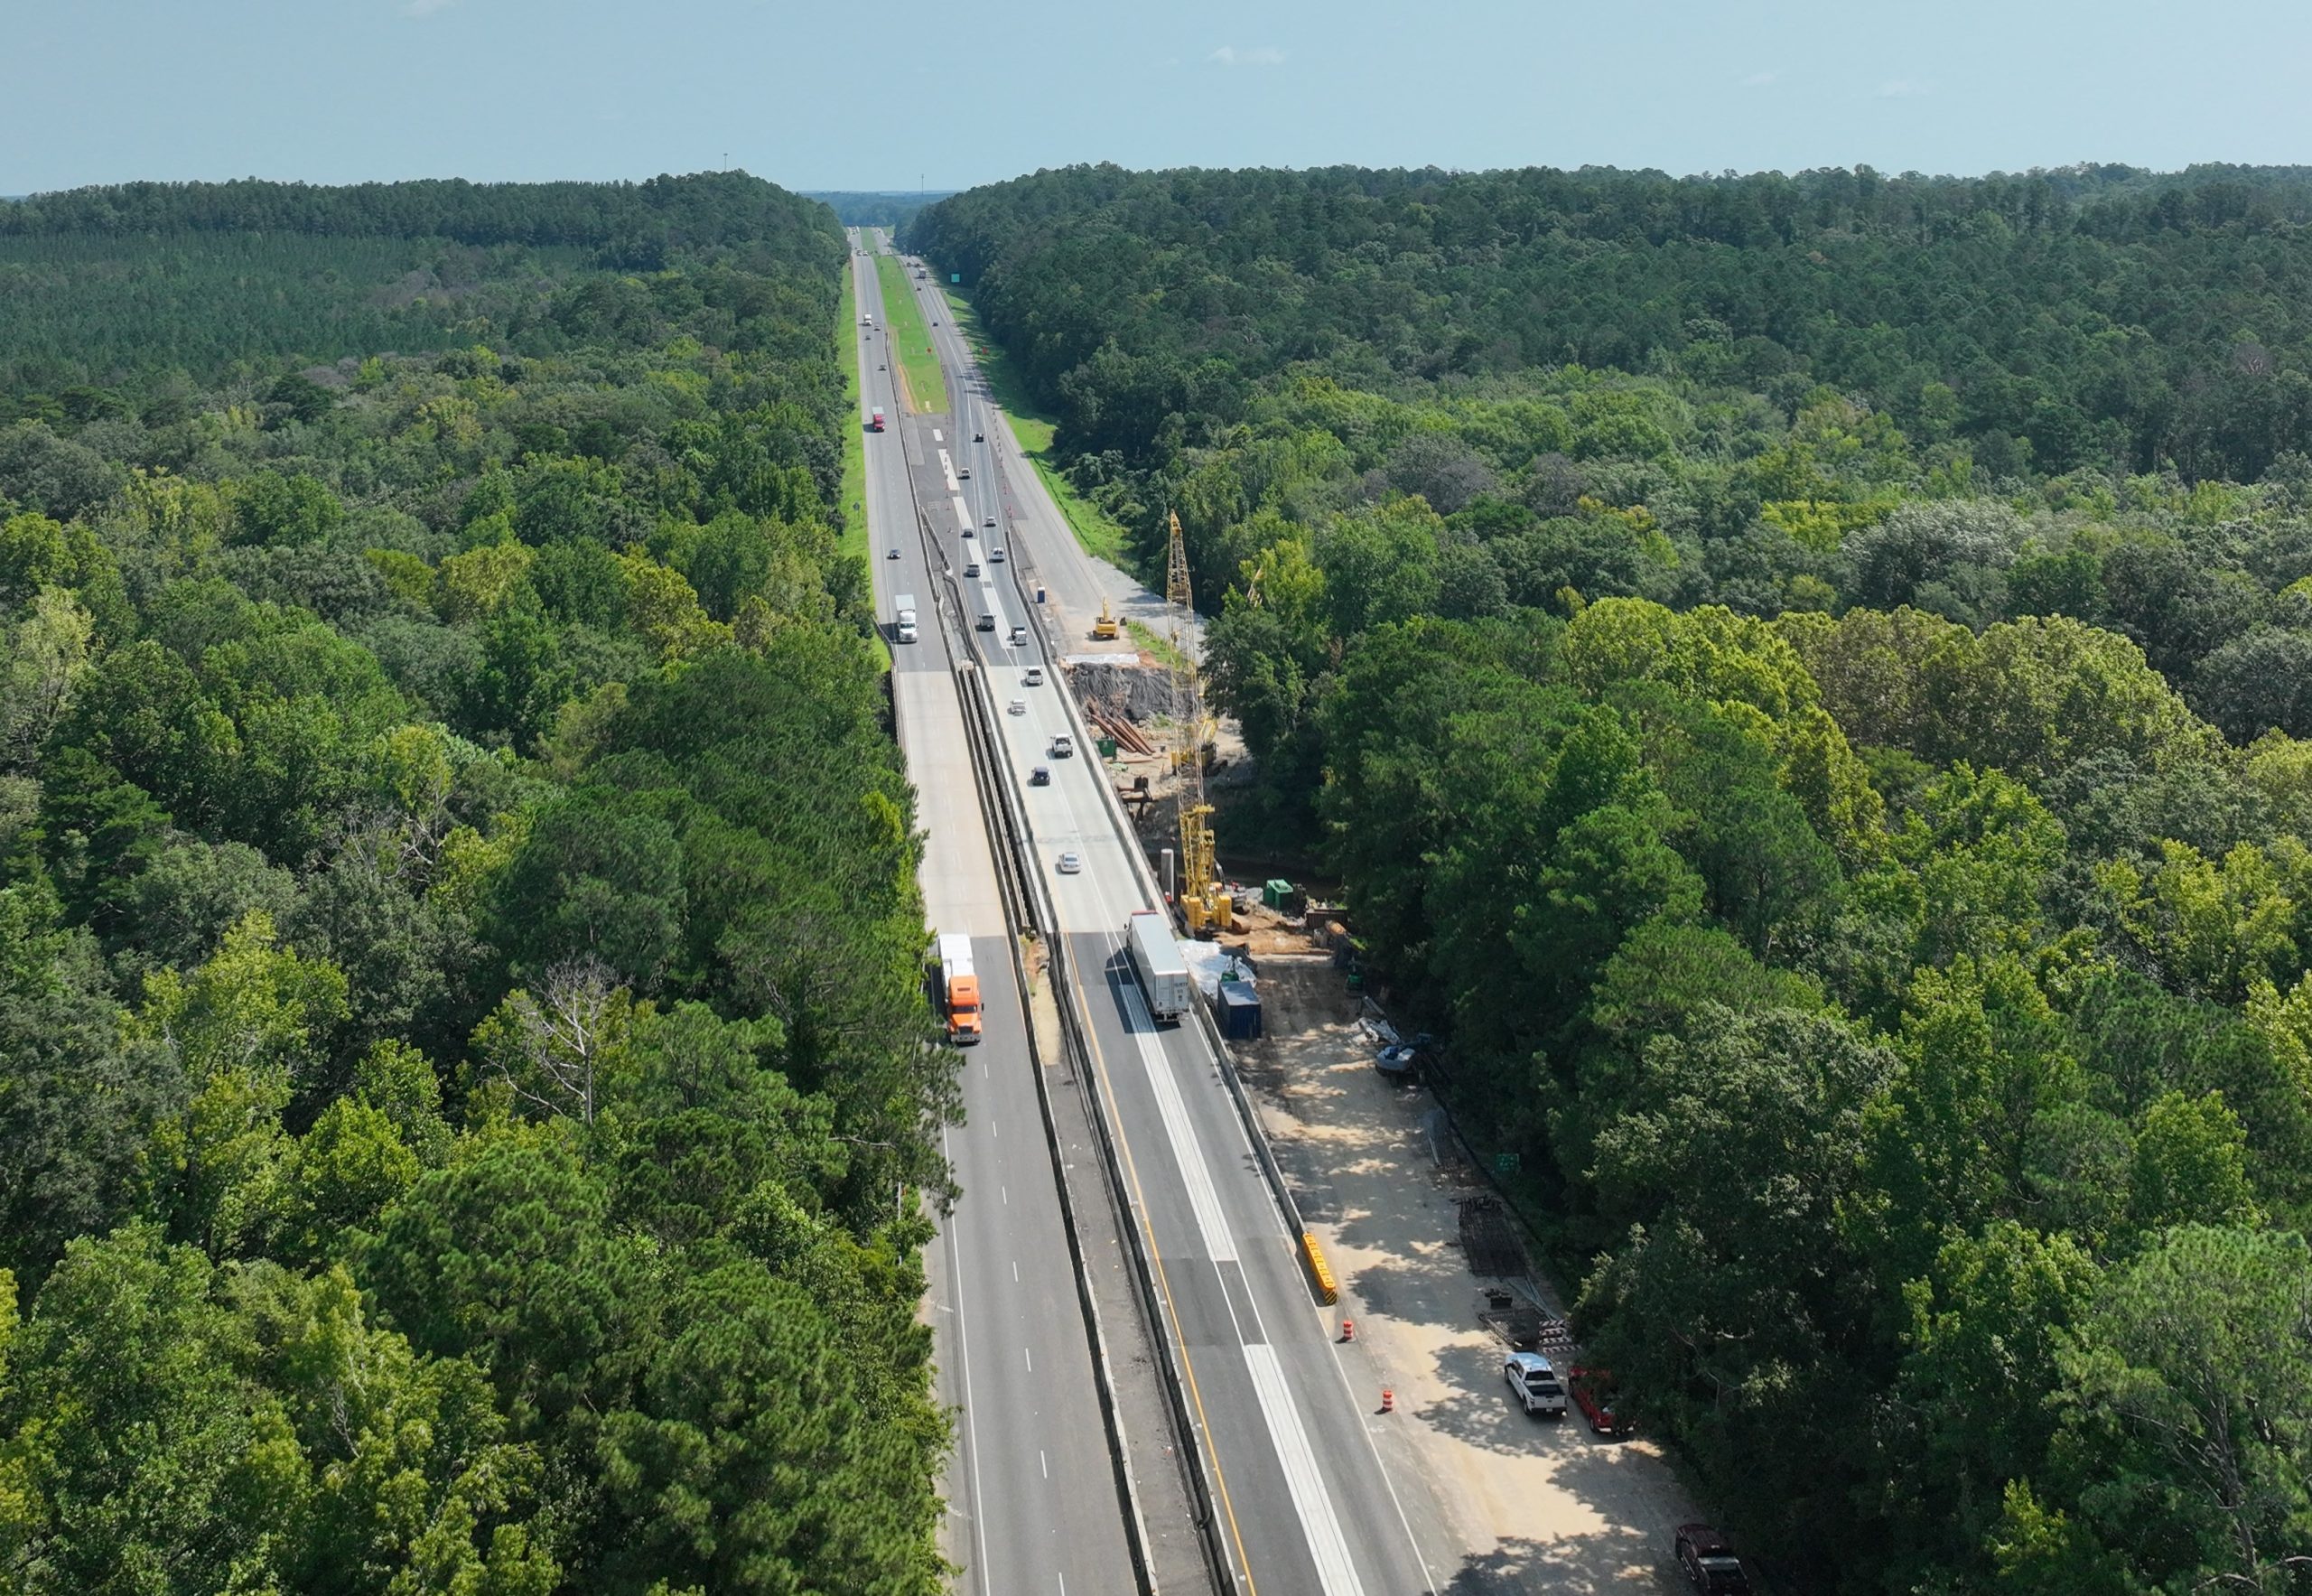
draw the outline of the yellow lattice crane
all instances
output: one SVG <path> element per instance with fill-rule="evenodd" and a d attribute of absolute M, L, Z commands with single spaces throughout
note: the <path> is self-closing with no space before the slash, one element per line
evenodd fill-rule
<path fill-rule="evenodd" d="M 1167 596 L 1170 608 L 1170 666 L 1171 687 L 1172 746 L 1170 756 L 1175 773 L 1180 877 L 1179 899 L 1188 930 L 1193 937 L 1233 929 L 1232 902 L 1218 877 L 1204 781 L 1204 751 L 1213 729 L 1203 707 L 1189 639 L 1193 613 L 1189 572 L 1180 525 L 1176 511 L 1170 515 Z"/>

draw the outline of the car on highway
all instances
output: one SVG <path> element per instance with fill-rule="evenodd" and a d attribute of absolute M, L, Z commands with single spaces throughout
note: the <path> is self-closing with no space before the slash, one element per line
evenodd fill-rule
<path fill-rule="evenodd" d="M 1041 667 L 1030 667 L 1026 669 L 1023 677 L 1023 686 L 1030 687 L 1039 686 L 1045 684 L 1045 674 Z"/>
<path fill-rule="evenodd" d="M 1063 852 L 1058 857 L 1055 867 L 1058 873 L 1067 874 L 1079 873 L 1082 868 L 1082 861 L 1080 855 L 1073 852 Z"/>
<path fill-rule="evenodd" d="M 1549 1359 L 1535 1351 L 1513 1351 L 1504 1360 L 1503 1370 L 1506 1382 L 1526 1414 L 1562 1419 L 1567 1411 L 1567 1394 Z"/>
<path fill-rule="evenodd" d="M 1047 786 L 1051 784 L 1052 778 L 1049 766 L 1039 764 L 1031 768 L 1030 784 L 1033 786 Z"/>
<path fill-rule="evenodd" d="M 993 613 L 982 612 L 975 623 L 975 630 L 993 632 L 996 630 L 996 619 Z"/>
<path fill-rule="evenodd" d="M 972 473 L 968 467 L 959 467 L 956 472 L 957 480 L 962 481 L 971 480 Z"/>
<path fill-rule="evenodd" d="M 1072 757 L 1075 751 L 1071 737 L 1064 733 L 1052 736 L 1049 750 L 1049 757 L 1057 759 Z"/>
<path fill-rule="evenodd" d="M 966 563 L 965 574 L 967 578 L 978 577 L 981 574 L 981 566 L 978 561 L 971 561 Z"/>
<path fill-rule="evenodd" d="M 984 443 L 984 432 L 975 432 L 972 440 L 975 443 Z"/>
<path fill-rule="evenodd" d="M 895 546 L 889 549 L 886 559 L 892 560 L 897 560 L 900 558 L 900 549 Z"/>
<path fill-rule="evenodd" d="M 1008 714 L 1014 715 L 1022 715 L 1026 714 L 1027 705 L 1024 699 L 1014 698 L 1009 702 Z"/>
<path fill-rule="evenodd" d="M 1724 1535 L 1707 1524 L 1691 1523 L 1678 1526 L 1674 1542 L 1674 1557 L 1699 1596 L 1748 1596 L 1751 1588 L 1736 1549 Z"/>
<path fill-rule="evenodd" d="M 996 517 L 989 516 L 984 518 L 984 525 L 990 529 L 997 526 Z"/>
<path fill-rule="evenodd" d="M 879 363 L 878 371 L 887 370 L 887 364 L 883 363 Z"/>
<path fill-rule="evenodd" d="M 971 539 L 975 537 L 975 531 L 966 523 L 962 528 L 961 535 L 963 538 Z"/>
<path fill-rule="evenodd" d="M 1006 559 L 1005 550 L 999 546 L 992 548 L 989 555 L 989 558 L 992 563 L 1004 563 Z"/>

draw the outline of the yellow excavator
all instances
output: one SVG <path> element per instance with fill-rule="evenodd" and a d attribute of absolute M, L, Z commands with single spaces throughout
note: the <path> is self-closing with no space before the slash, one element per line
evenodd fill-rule
<path fill-rule="evenodd" d="M 1096 640 L 1114 640 L 1119 635 L 1118 622 L 1112 613 L 1109 601 L 1104 596 L 1101 612 L 1092 630 L 1092 637 Z"/>

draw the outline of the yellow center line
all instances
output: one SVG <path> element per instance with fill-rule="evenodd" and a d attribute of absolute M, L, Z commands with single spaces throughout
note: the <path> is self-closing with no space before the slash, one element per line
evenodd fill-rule
<path fill-rule="evenodd" d="M 1249 1596 L 1256 1596 L 1257 1587 L 1226 1486 L 1217 1440 L 1207 1419 L 1189 1348 L 1167 1281 L 1162 1258 L 1154 1237 L 1129 1140 L 1115 1107 L 1117 1102 L 1091 1017 L 1092 1011 L 1076 959 L 1070 958 L 1070 974 L 1086 1022 L 1086 1041 L 1098 1071 L 1113 1131 L 1122 1153 L 1151 1262 L 1171 1324 L 1184 1374 L 1211 1459 L 1215 1480 Z"/>

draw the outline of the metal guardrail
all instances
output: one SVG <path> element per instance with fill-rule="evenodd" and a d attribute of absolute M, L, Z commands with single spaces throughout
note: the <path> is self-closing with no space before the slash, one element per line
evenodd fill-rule
<path fill-rule="evenodd" d="M 1180 1460 L 1209 1571 L 1222 1591 L 1242 1589 L 1225 1542 L 1206 1455 L 1194 1418 L 1179 1351 L 1156 1287 L 1154 1267 L 1114 1138 L 1105 1097 L 1085 1039 L 1091 1022 L 1077 1007 L 1074 963 L 1040 872 L 1036 871 L 1015 771 L 1002 759 L 993 703 L 981 680 L 974 680 L 970 740 L 975 762 L 985 761 L 993 804 L 990 815 L 1002 815 L 1004 841 L 1027 865 L 1021 873 L 1030 920 L 1053 929 L 1046 943 L 1063 1045 L 1099 1148 L 1102 1181 L 1127 1251 L 1137 1304 L 1160 1357 L 1157 1367 L 1174 1434 L 1174 1455 Z M 1054 1156 L 1058 1157 L 1056 1129 L 1039 1070 L 1037 1083 Z M 1123 1457 L 1120 1420 L 1111 1415 L 1111 1429 L 1123 1479 L 1132 1478 Z M 1145 1547 L 1135 1547 L 1136 1564 L 1145 1578 L 1150 1566 Z M 1133 1498 L 1133 1529 L 1144 1537 L 1135 1492 Z M 1114 1402 L 1103 1370 L 1103 1406 Z M 1081 1259 L 1070 1209 L 1070 1246 Z M 1092 1329 L 1095 1347 L 1105 1349 L 1095 1315 Z M 1088 1281 L 1079 1284 L 1088 1302 Z"/>
<path fill-rule="evenodd" d="M 1003 758 L 959 581 L 944 555 L 915 488 L 917 458 L 902 423 L 902 453 L 928 573 L 932 573 L 932 604 L 949 649 L 974 778 L 1000 876 L 1015 891 L 1019 929 L 1054 928 L 1045 941 L 1064 1048 L 1099 1147 L 1102 1181 L 1127 1252 L 1138 1310 L 1160 1354 L 1158 1371 L 1206 1557 L 1221 1591 L 1240 1590 L 1219 1533 L 1219 1520 L 1170 1331 L 1156 1294 L 1152 1269 L 1110 1132 L 1110 1125 L 1080 1029 L 1089 1019 L 1076 1013 L 1071 998 L 1070 959 L 1044 883 L 1033 866 L 1032 850 L 1011 764 Z M 1053 1159 L 1080 1310 L 1085 1315 L 1112 1461 L 1123 1503 L 1136 1589 L 1154 1596 L 1153 1563 L 1116 1400 L 1114 1378 L 1072 1202 L 1067 1193 L 1057 1127 L 1030 1020 L 1028 1040 L 1049 1152 Z M 1027 984 L 1013 947 L 1014 975 L 1024 1001 Z"/>
<path fill-rule="evenodd" d="M 1190 1004 L 1290 1236 L 1305 1238 L 1309 1231 L 1242 1080 L 1235 1059 L 1199 988 Z M 1113 828 L 1127 844 L 1125 851 L 1133 862 L 1145 907 L 1170 907 L 1140 844 L 1138 831 L 1125 814 L 1104 765 L 1098 784 Z M 1061 680 L 1063 707 L 1080 746 L 1088 749 L 1096 745 L 1081 707 L 1058 665 L 1061 651 L 1050 632 L 1045 606 L 1025 605 Z M 999 453 L 998 492 L 1008 495 L 1012 490 Z M 1025 579 L 1014 568 L 1015 589 Z M 1328 1304 L 1337 1299 L 1337 1292 L 1322 1298 Z M 1322 1287 L 1311 1270 L 1311 1287 Z"/>
<path fill-rule="evenodd" d="M 1131 1468 L 1113 1368 L 1067 1178 L 1061 1135 L 1050 1099 L 1041 1048 L 1037 1039 L 1028 974 L 1016 935 L 1007 939 L 1014 980 L 1022 1003 L 1030 1063 L 1061 1211 L 1079 1308 L 1093 1354 L 1095 1381 L 1125 1525 L 1136 1590 L 1143 1596 L 1157 1596 L 1144 1516 Z M 1002 779 L 1002 762 L 992 726 L 993 711 L 980 667 L 967 661 L 956 664 L 955 676 L 982 814 L 988 825 L 1008 919 L 1018 933 L 1032 938 L 1039 934 L 1038 895 L 1030 893 L 1024 863 L 1030 856 L 1021 817 Z M 1042 924 L 1049 922 L 1049 903 L 1043 904 Z"/>
<path fill-rule="evenodd" d="M 1005 835 L 990 839 L 1001 853 L 1008 847 L 1026 866 L 1018 873 L 1029 923 L 1052 929 L 1046 941 L 1064 1050 L 1094 1130 L 1104 1186 L 1127 1251 L 1137 1304 L 1159 1355 L 1157 1368 L 1208 1569 L 1220 1591 L 1239 1594 L 1244 1588 L 1225 1541 L 1207 1455 L 1194 1417 L 1176 1340 L 1156 1286 L 1154 1267 L 1114 1136 L 1112 1119 L 1086 1040 L 1092 1022 L 1076 1005 L 1073 960 L 1034 858 L 1013 770 L 1002 756 L 993 714 L 959 581 L 939 548 L 928 517 L 915 494 L 914 452 L 907 447 L 902 426 L 903 449 L 928 568 L 935 574 L 934 598 L 957 671 L 959 694 L 966 668 L 974 679 L 979 713 L 966 737 L 975 764 L 989 768 L 990 826 L 1001 824 Z M 1144 1541 L 1145 1535 L 1105 1364 L 1105 1345 L 1094 1314 L 1090 1323 L 1114 1458 L 1131 1500 L 1131 1529 Z M 1148 905 L 1165 901 L 1103 768 L 1097 782 L 1111 820 L 1124 839 Z M 1011 579 L 1057 676 L 1058 657 L 1042 607 L 1029 602 L 1016 565 Z M 1094 746 L 1074 694 L 1063 686 L 1058 695 L 1080 747 Z M 1069 1208 L 1069 1244 L 1078 1261 L 1079 1300 L 1089 1302 L 1089 1281 L 1082 1274 L 1080 1243 Z M 1039 1071 L 1039 1102 L 1046 1105 L 1047 1139 L 1058 1158 L 1057 1133 Z M 1143 1582 L 1152 1577 L 1148 1550 L 1142 1543 L 1134 1546 L 1135 1572 Z M 1221 1066 L 1237 1097 L 1240 1112 L 1249 1112 L 1226 1056 Z M 1254 1143 L 1269 1169 L 1274 1162 L 1254 1124 Z M 1285 1193 L 1286 1209 L 1298 1229 L 1297 1212 Z M 1209 1031 L 1212 1021 L 1198 1003 L 1198 1013 Z M 1010 487 L 999 468 L 998 494 Z M 1282 1194 L 1281 1174 L 1272 1174 L 1273 1187 Z"/>

